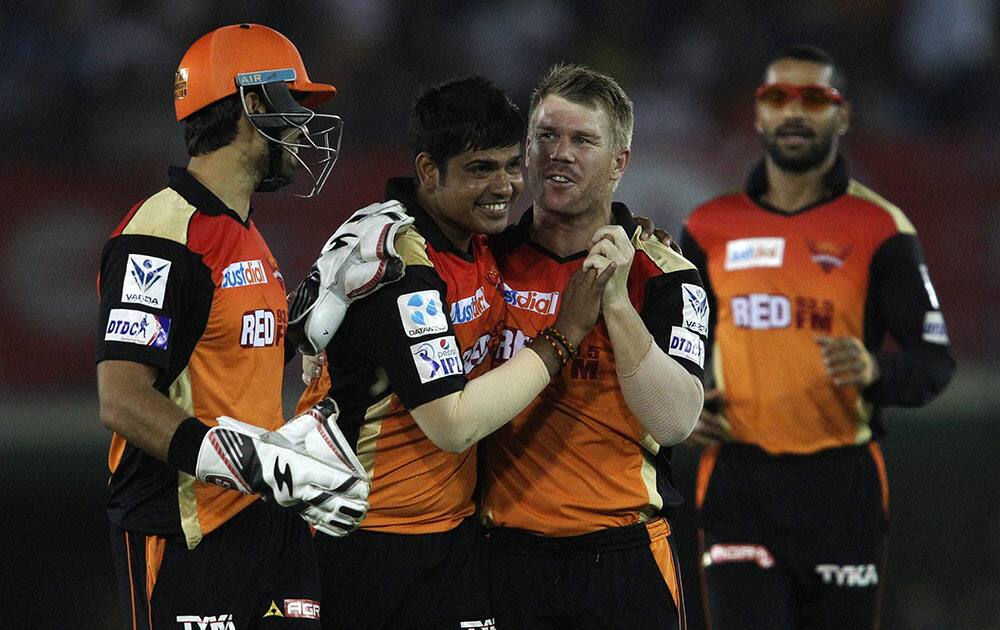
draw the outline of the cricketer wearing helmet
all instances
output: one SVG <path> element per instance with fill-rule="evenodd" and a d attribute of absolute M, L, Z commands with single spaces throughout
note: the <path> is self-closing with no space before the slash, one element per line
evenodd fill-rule
<path fill-rule="evenodd" d="M 281 390 L 288 305 L 279 267 L 251 216 L 251 194 L 287 187 L 300 169 L 312 180 L 303 197 L 318 194 L 337 157 L 341 120 L 310 109 L 334 96 L 334 86 L 311 82 L 296 47 L 280 33 L 261 25 L 241 24 L 216 29 L 195 42 L 180 62 L 174 86 L 177 120 L 183 121 L 190 160 L 186 168 L 170 168 L 168 187 L 134 205 L 114 231 L 103 250 L 99 277 L 100 315 L 96 357 L 101 420 L 112 432 L 108 510 L 116 571 L 127 627 L 153 628 L 199 627 L 212 621 L 229 627 L 319 627 L 319 582 L 308 522 L 324 536 L 344 536 L 356 527 L 367 512 L 368 477 L 336 426 L 337 406 L 328 399 L 285 424 L 281 414 Z"/>

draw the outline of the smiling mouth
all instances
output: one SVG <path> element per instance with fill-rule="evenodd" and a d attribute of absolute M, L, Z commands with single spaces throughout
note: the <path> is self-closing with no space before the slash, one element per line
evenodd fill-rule
<path fill-rule="evenodd" d="M 488 214 L 497 215 L 506 212 L 509 204 L 509 200 L 505 201 L 486 203 L 478 203 L 477 206 L 487 211 Z"/>
<path fill-rule="evenodd" d="M 574 184 L 575 182 L 567 176 L 559 174 L 553 174 L 555 175 L 550 175 L 546 178 L 547 180 L 557 184 Z"/>

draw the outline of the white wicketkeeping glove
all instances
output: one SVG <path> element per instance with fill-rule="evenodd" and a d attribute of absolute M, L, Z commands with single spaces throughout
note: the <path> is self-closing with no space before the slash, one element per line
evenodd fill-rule
<path fill-rule="evenodd" d="M 415 220 L 406 213 L 405 207 L 396 200 L 367 206 L 357 211 L 337 229 L 327 242 L 310 273 L 289 298 L 290 306 L 289 326 L 302 326 L 306 337 L 300 344 L 300 350 L 307 354 L 314 354 L 324 349 L 342 322 L 348 306 L 351 302 L 403 277 L 405 273 L 405 264 L 395 251 L 394 242 L 397 231 Z"/>
<path fill-rule="evenodd" d="M 370 484 L 367 474 L 336 424 L 337 409 L 333 399 L 326 398 L 306 412 L 290 420 L 278 430 L 269 432 L 227 416 L 218 417 L 219 425 L 209 430 L 200 448 L 196 470 L 197 479 L 249 494 L 258 494 L 267 500 L 297 512 L 320 532 L 341 538 L 357 528 L 367 512 Z"/>

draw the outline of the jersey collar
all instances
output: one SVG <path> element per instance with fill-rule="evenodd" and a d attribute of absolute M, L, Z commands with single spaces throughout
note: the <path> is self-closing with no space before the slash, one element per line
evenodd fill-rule
<path fill-rule="evenodd" d="M 751 172 L 746 182 L 745 191 L 749 198 L 757 205 L 767 210 L 785 215 L 793 215 L 811 209 L 829 202 L 846 193 L 849 183 L 849 177 L 845 161 L 839 152 L 832 166 L 824 177 L 825 194 L 816 202 L 790 213 L 784 212 L 763 201 L 762 197 L 768 190 L 768 184 L 765 160 L 760 161 Z"/>
<path fill-rule="evenodd" d="M 239 222 L 246 228 L 249 224 L 249 218 L 252 213 L 252 206 L 245 222 L 235 211 L 230 208 L 213 193 L 188 172 L 186 168 L 173 166 L 168 169 L 169 181 L 168 186 L 175 191 L 190 204 L 200 212 L 207 215 L 227 215 Z"/>
<path fill-rule="evenodd" d="M 437 251 L 441 252 L 448 251 L 468 261 L 475 260 L 470 252 L 460 250 L 446 237 L 434 220 L 420 204 L 417 199 L 415 181 L 410 177 L 397 177 L 389 179 L 386 186 L 386 200 L 395 200 L 401 202 L 406 208 L 408 214 L 414 218 L 414 226 L 421 236 Z"/>
<path fill-rule="evenodd" d="M 560 256 L 537 243 L 532 240 L 530 234 L 530 229 L 533 222 L 533 205 L 525 211 L 517 224 L 510 226 L 505 232 L 503 237 L 508 237 L 517 242 L 527 243 L 548 257 L 561 263 L 585 257 L 589 251 L 583 250 L 564 257 Z M 638 227 L 631 212 L 624 203 L 612 202 L 612 225 L 621 225 L 630 239 L 633 237 Z"/>

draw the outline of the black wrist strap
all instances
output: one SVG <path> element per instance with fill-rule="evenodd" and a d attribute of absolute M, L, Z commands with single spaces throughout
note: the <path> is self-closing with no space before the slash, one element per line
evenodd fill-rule
<path fill-rule="evenodd" d="M 168 449 L 167 462 L 179 470 L 194 475 L 196 470 L 199 451 L 203 441 L 210 428 L 195 417 L 189 417 L 178 426 L 172 438 Z"/>

